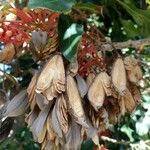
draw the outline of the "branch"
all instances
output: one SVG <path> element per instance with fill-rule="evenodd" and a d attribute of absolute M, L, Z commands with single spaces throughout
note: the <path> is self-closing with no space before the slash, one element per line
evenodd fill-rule
<path fill-rule="evenodd" d="M 105 50 L 109 51 L 112 51 L 114 49 L 118 49 L 129 48 L 133 48 L 137 49 L 142 46 L 146 46 L 150 45 L 150 38 L 144 38 L 146 39 L 135 40 L 131 40 L 124 42 L 114 42 L 110 43 L 106 42 L 107 43 L 101 43 L 101 45 L 100 45 L 102 50 L 107 51 Z"/>
<path fill-rule="evenodd" d="M 129 141 L 118 141 L 115 139 L 110 138 L 105 136 L 101 136 L 101 140 L 116 144 L 121 145 L 130 146 L 133 150 L 136 149 L 134 150 L 140 149 L 144 147 L 146 150 L 146 148 L 149 149 L 150 149 L 149 143 L 150 145 L 150 140 L 142 141 L 144 140 L 142 140 L 137 143 L 133 143 Z"/>
<path fill-rule="evenodd" d="M 119 141 L 115 139 L 110 138 L 105 136 L 101 136 L 101 140 L 105 141 L 116 144 L 121 145 L 130 146 L 131 142 L 127 141 Z"/>

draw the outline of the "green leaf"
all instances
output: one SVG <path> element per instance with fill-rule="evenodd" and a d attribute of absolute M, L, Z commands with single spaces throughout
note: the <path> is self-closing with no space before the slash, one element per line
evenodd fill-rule
<path fill-rule="evenodd" d="M 92 140 L 87 140 L 83 142 L 81 146 L 81 150 L 92 150 L 94 147 L 95 146 Z"/>
<path fill-rule="evenodd" d="M 29 3 L 29 5 L 27 5 L 31 8 L 40 7 L 45 7 L 51 10 L 56 11 L 69 11 L 76 2 L 76 0 L 30 0 Z"/>
<path fill-rule="evenodd" d="M 134 21 L 121 19 L 121 22 L 125 31 L 126 31 L 127 37 L 132 38 L 137 36 L 141 36 L 142 34 L 139 29 L 140 28 L 136 27 L 134 23 L 132 22 Z"/>
<path fill-rule="evenodd" d="M 150 10 L 146 10 L 138 9 L 130 0 L 126 0 L 122 1 L 121 0 L 117 0 L 122 6 L 123 7 L 125 8 L 128 13 L 132 16 L 134 20 L 137 24 L 138 25 L 141 32 L 142 33 L 143 33 L 142 35 L 146 37 L 150 36 Z"/>
<path fill-rule="evenodd" d="M 80 42 L 80 40 L 82 36 L 83 30 L 83 26 L 78 24 L 74 23 L 73 22 L 69 17 L 62 15 L 61 15 L 58 26 L 58 31 L 60 42 L 60 50 L 63 54 L 65 58 L 71 62 L 75 60 L 76 58 L 77 49 Z"/>
<path fill-rule="evenodd" d="M 74 6 L 73 7 L 73 8 L 78 9 L 85 11 L 88 11 L 92 13 L 101 13 L 101 12 L 103 8 L 103 7 L 95 4 L 89 3 L 78 3 Z"/>

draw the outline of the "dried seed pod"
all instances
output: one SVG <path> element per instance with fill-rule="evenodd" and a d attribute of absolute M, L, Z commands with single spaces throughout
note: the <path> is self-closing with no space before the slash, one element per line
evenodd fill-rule
<path fill-rule="evenodd" d="M 125 104 L 125 102 L 123 98 L 121 98 L 119 102 L 120 109 L 121 113 L 121 115 L 125 115 L 126 111 Z"/>
<path fill-rule="evenodd" d="M 37 106 L 32 110 L 31 111 L 27 116 L 26 115 L 25 122 L 27 122 L 28 126 L 26 127 L 30 128 L 34 122 L 35 120 L 38 116 L 40 112 L 39 108 Z"/>
<path fill-rule="evenodd" d="M 56 103 L 52 111 L 51 116 L 52 127 L 54 131 L 59 138 L 63 138 L 63 132 L 62 132 L 60 124 L 58 120 L 57 114 Z"/>
<path fill-rule="evenodd" d="M 102 72 L 100 73 L 101 75 L 101 81 L 106 94 L 106 96 L 111 96 L 112 92 L 111 87 L 111 79 L 107 73 L 106 72 Z"/>
<path fill-rule="evenodd" d="M 23 90 L 18 94 L 10 101 L 8 103 L 6 106 L 6 111 L 4 115 L 6 118 L 6 116 L 9 117 L 14 117 L 22 115 L 27 109 L 28 107 L 27 94 L 26 90 Z"/>
<path fill-rule="evenodd" d="M 69 126 L 68 123 L 68 117 L 67 110 L 65 109 L 63 104 L 66 102 L 63 95 L 61 95 L 57 98 L 56 102 L 55 106 L 56 104 L 56 112 L 59 123 L 62 131 L 66 134 L 68 131 Z"/>
<path fill-rule="evenodd" d="M 88 98 L 91 104 L 94 108 L 97 112 L 98 110 L 103 104 L 105 96 L 105 93 L 101 79 L 102 75 L 100 72 L 95 78 L 89 89 L 88 94 Z"/>
<path fill-rule="evenodd" d="M 7 43 L 3 51 L 1 52 L 0 53 L 0 62 L 9 63 L 11 62 L 15 54 L 15 48 L 13 44 L 11 43 L 8 44 Z"/>
<path fill-rule="evenodd" d="M 129 88 L 134 99 L 137 105 L 138 104 L 141 102 L 141 95 L 139 87 L 135 86 L 137 85 L 131 84 L 130 83 Z"/>
<path fill-rule="evenodd" d="M 68 102 L 70 110 L 70 112 L 72 115 L 76 120 L 76 122 L 77 122 L 82 125 L 86 127 L 87 127 L 87 125 L 85 115 L 82 104 L 81 99 L 79 92 L 77 88 L 77 85 L 73 77 L 69 75 L 67 75 L 67 92 Z"/>
<path fill-rule="evenodd" d="M 79 149 L 80 146 L 82 142 L 81 135 L 81 128 L 77 123 L 72 120 L 69 130 L 66 136 L 66 141 L 67 141 L 66 145 L 66 149 L 68 150 L 71 149 L 75 150 Z"/>
<path fill-rule="evenodd" d="M 129 81 L 135 84 L 138 84 L 139 80 L 141 80 L 143 76 L 142 70 L 141 69 L 139 65 L 138 64 L 138 60 L 137 60 L 134 58 L 130 57 L 126 57 L 124 60 L 125 67 L 127 71 L 127 74 Z"/>
<path fill-rule="evenodd" d="M 51 142 L 52 141 L 55 139 L 56 135 L 52 127 L 52 122 L 51 117 L 52 116 L 48 115 L 47 119 L 46 123 L 47 121 L 47 133 Z"/>
<path fill-rule="evenodd" d="M 77 84 L 81 98 L 82 98 L 86 95 L 88 91 L 88 87 L 86 82 L 81 76 L 77 74 L 76 76 Z"/>
<path fill-rule="evenodd" d="M 135 110 L 136 104 L 132 95 L 130 91 L 128 90 L 130 89 L 126 89 L 124 96 L 121 96 L 121 99 L 124 100 L 125 109 L 126 109 L 128 113 L 129 113 L 133 112 L 134 108 Z"/>
<path fill-rule="evenodd" d="M 34 139 L 38 142 L 41 143 L 43 142 L 46 134 L 46 128 L 47 130 L 46 125 L 46 119 L 50 110 L 50 104 L 46 106 L 45 107 L 45 108 L 41 110 L 41 111 L 38 116 L 35 120 L 30 128 L 31 132 L 32 131 Z"/>
<path fill-rule="evenodd" d="M 61 92 L 65 90 L 65 86 L 64 88 L 65 82 L 65 74 L 63 60 L 61 55 L 54 55 L 54 56 L 50 58 L 48 62 L 45 66 L 40 75 L 37 82 L 36 88 L 36 92 L 39 93 L 43 92 L 47 90 L 49 91 L 50 90 L 52 92 L 52 96 L 51 98 L 48 94 L 48 97 L 47 94 L 49 93 L 47 92 L 45 92 L 45 96 L 47 96 L 47 98 L 49 99 L 47 100 L 52 100 L 52 97 L 53 97 L 55 97 L 55 92 L 61 93 Z M 52 89 L 48 89 L 48 88 L 52 88 Z"/>
<path fill-rule="evenodd" d="M 126 77 L 126 73 L 123 61 L 121 58 L 116 58 L 118 59 L 114 62 L 112 70 L 112 82 L 115 88 L 119 93 L 121 95 L 123 95 L 126 89 L 126 84 L 127 80 Z"/>
<path fill-rule="evenodd" d="M 41 110 L 44 109 L 47 104 L 50 103 L 51 103 L 52 105 L 53 101 L 49 101 L 51 102 L 47 101 L 46 97 L 39 93 L 35 93 L 35 97 L 36 103 Z M 51 107 L 51 106 L 50 105 L 50 107 Z"/>

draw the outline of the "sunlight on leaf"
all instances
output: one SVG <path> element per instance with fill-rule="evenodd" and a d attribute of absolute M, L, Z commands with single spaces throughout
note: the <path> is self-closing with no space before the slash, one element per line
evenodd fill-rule
<path fill-rule="evenodd" d="M 75 3 L 77 1 L 73 0 L 41 0 L 43 1 L 39 0 L 30 0 L 29 2 L 29 6 L 30 8 L 41 7 L 45 7 L 51 9 L 49 10 L 60 11 L 69 11 Z"/>
<path fill-rule="evenodd" d="M 78 45 L 82 36 L 83 30 L 83 26 L 72 22 L 72 21 L 69 17 L 62 15 L 60 18 L 58 27 L 59 32 L 60 44 L 60 49 L 64 56 L 67 60 L 72 61 L 74 60 L 76 56 L 75 56 L 77 51 Z"/>
<path fill-rule="evenodd" d="M 128 13 L 132 16 L 135 22 L 136 22 L 140 29 L 141 33 L 143 33 L 142 35 L 146 37 L 150 36 L 150 10 L 146 10 L 138 9 L 131 1 L 127 0 L 123 1 L 119 0 L 117 0 L 120 4 L 120 6 L 121 4 L 123 8 L 124 7 Z"/>

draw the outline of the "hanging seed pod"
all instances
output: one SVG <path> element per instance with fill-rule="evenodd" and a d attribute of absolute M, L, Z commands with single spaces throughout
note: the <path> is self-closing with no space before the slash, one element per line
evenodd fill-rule
<path fill-rule="evenodd" d="M 139 65 L 138 64 L 138 60 L 137 60 L 134 58 L 130 57 L 126 57 L 124 60 L 125 67 L 127 71 L 127 74 L 129 81 L 135 84 L 138 84 L 139 80 L 141 80 L 143 76 L 142 70 L 141 69 Z"/>
<path fill-rule="evenodd" d="M 135 109 L 136 105 L 136 104 L 133 97 L 131 93 L 127 88 L 123 97 L 122 95 L 121 98 L 124 102 L 125 108 L 126 109 L 128 113 L 130 113 Z"/>
<path fill-rule="evenodd" d="M 28 126 L 26 127 L 30 128 L 34 122 L 35 120 L 38 116 L 40 112 L 39 108 L 37 106 L 35 107 L 34 108 L 34 109 L 30 111 L 30 113 L 26 116 L 25 121 L 26 123 L 27 121 Z"/>
<path fill-rule="evenodd" d="M 91 104 L 94 108 L 97 112 L 98 110 L 103 104 L 105 96 L 105 93 L 101 79 L 102 75 L 102 73 L 99 73 L 95 78 L 89 89 L 88 94 L 88 98 Z"/>
<path fill-rule="evenodd" d="M 121 114 L 122 115 L 124 116 L 126 112 L 125 103 L 124 99 L 122 97 L 119 102 L 119 103 Z"/>
<path fill-rule="evenodd" d="M 52 100 L 55 96 L 55 92 L 58 93 L 60 93 L 65 90 L 65 86 L 64 88 L 65 82 L 65 74 L 63 60 L 61 55 L 55 55 L 51 57 L 45 66 L 40 75 L 37 82 L 36 88 L 36 92 L 39 93 L 44 92 L 44 93 L 48 100 Z M 50 90 L 52 92 L 52 96 L 48 96 L 49 92 L 47 92 Z M 49 90 L 47 91 L 45 90 Z"/>
<path fill-rule="evenodd" d="M 66 145 L 66 149 L 68 150 L 72 149 L 75 150 L 79 149 L 82 142 L 81 135 L 81 128 L 77 123 L 72 120 L 72 122 L 70 126 L 69 130 L 66 136 L 66 141 L 67 141 Z"/>
<path fill-rule="evenodd" d="M 69 126 L 68 117 L 67 110 L 65 108 L 64 103 L 66 103 L 66 102 L 63 95 L 61 95 L 57 98 L 56 103 L 56 112 L 57 116 L 61 129 L 65 135 L 68 131 Z"/>
<path fill-rule="evenodd" d="M 126 82 L 127 82 L 125 69 L 123 61 L 121 58 L 116 58 L 118 59 L 114 62 L 112 70 L 112 76 L 111 74 L 112 78 L 112 82 L 115 88 L 119 93 L 121 95 L 123 95 L 126 89 Z"/>
<path fill-rule="evenodd" d="M 32 131 L 34 139 L 38 142 L 41 143 L 43 142 L 46 134 L 46 119 L 50 110 L 50 104 L 46 106 L 45 107 L 41 112 L 40 112 L 38 116 L 35 120 L 30 128 L 31 132 Z"/>
<path fill-rule="evenodd" d="M 49 102 L 47 101 L 46 97 L 39 93 L 35 93 L 35 100 L 36 100 L 36 103 L 40 109 L 43 110 L 47 104 L 51 104 L 50 107 L 51 107 L 52 104 L 53 104 L 53 101 L 51 101 Z M 47 103 L 48 102 L 48 103 Z"/>
<path fill-rule="evenodd" d="M 107 73 L 105 72 L 101 72 L 101 80 L 104 90 L 106 94 L 106 96 L 111 96 L 112 92 L 111 87 L 111 80 Z"/>
<path fill-rule="evenodd" d="M 141 95 L 139 87 L 135 86 L 137 85 L 131 84 L 130 83 L 129 88 L 134 99 L 137 105 L 138 104 L 141 102 Z"/>
<path fill-rule="evenodd" d="M 88 87 L 86 82 L 81 76 L 77 74 L 76 77 L 77 84 L 78 88 L 81 98 L 82 98 L 86 95 L 88 91 Z"/>
<path fill-rule="evenodd" d="M 6 107 L 6 111 L 4 115 L 6 117 L 14 117 L 22 115 L 26 111 L 28 107 L 27 94 L 26 90 L 23 90 L 15 96 L 11 101 L 9 101 Z"/>
<path fill-rule="evenodd" d="M 52 141 L 55 139 L 56 135 L 52 127 L 52 122 L 51 117 L 52 116 L 48 115 L 47 120 L 47 133 L 51 142 Z"/>
<path fill-rule="evenodd" d="M 77 87 L 76 83 L 73 77 L 69 75 L 67 75 L 67 92 L 68 102 L 70 110 L 70 112 L 75 119 L 77 123 L 78 123 L 86 127 L 88 127 L 88 124 L 87 126 L 85 115 L 81 101 L 81 98 L 78 90 Z"/>
<path fill-rule="evenodd" d="M 51 113 L 51 117 L 52 127 L 54 131 L 59 138 L 63 138 L 63 132 L 62 132 L 60 124 L 58 120 L 57 114 L 56 103 Z"/>

